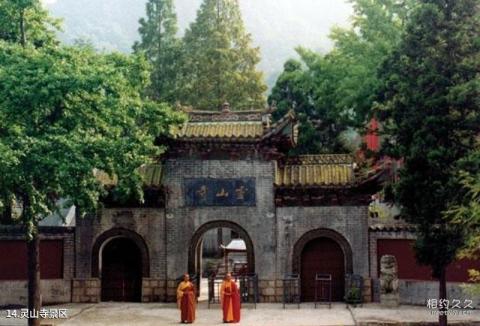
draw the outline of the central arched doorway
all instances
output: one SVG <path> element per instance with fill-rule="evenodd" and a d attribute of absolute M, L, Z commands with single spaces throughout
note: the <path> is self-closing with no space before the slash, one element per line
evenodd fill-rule
<path fill-rule="evenodd" d="M 101 296 L 101 301 L 115 301 L 140 302 L 141 292 L 142 275 L 141 264 L 141 255 L 139 249 L 131 239 L 127 238 L 116 238 L 106 243 L 102 251 Z"/>
<path fill-rule="evenodd" d="M 224 221 L 213 221 L 204 224 L 195 231 L 190 242 L 188 254 L 188 270 L 190 274 L 195 274 L 199 278 L 200 296 L 199 300 L 206 300 L 207 292 L 207 277 L 214 275 L 221 278 L 227 270 L 235 274 L 255 273 L 255 264 L 253 243 L 246 230 L 234 222 Z M 216 256 L 214 250 L 212 255 L 212 246 L 216 246 L 218 249 Z M 213 244 L 212 244 L 212 236 L 214 236 Z"/>
<path fill-rule="evenodd" d="M 308 232 L 298 240 L 294 247 L 293 266 L 293 271 L 300 274 L 301 280 L 301 291 L 302 301 L 308 302 L 315 300 L 315 277 L 317 273 L 330 274 L 332 278 L 332 301 L 344 301 L 345 273 L 352 273 L 352 254 L 350 246 L 346 239 L 335 231 L 324 229 L 318 229 Z"/>

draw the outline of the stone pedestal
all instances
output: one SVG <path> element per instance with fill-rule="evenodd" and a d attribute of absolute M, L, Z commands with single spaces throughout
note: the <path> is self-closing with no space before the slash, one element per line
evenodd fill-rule
<path fill-rule="evenodd" d="M 392 308 L 393 307 L 398 307 L 400 302 L 399 293 L 398 268 L 395 256 L 389 255 L 385 255 L 381 257 L 380 264 L 380 303 L 384 306 Z"/>
<path fill-rule="evenodd" d="M 391 294 L 381 294 L 380 297 L 380 301 L 382 306 L 390 308 L 394 308 L 399 306 L 399 302 L 400 302 L 398 293 L 394 294 L 390 293 Z"/>

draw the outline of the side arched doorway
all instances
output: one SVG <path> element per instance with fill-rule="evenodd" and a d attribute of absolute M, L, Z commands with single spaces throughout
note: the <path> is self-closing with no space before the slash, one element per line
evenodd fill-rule
<path fill-rule="evenodd" d="M 145 243 L 139 235 L 131 231 L 124 229 L 112 229 L 99 236 L 93 248 L 92 267 L 92 276 L 101 278 L 101 301 L 141 302 L 142 282 L 142 277 L 149 277 L 148 252 Z"/>
<path fill-rule="evenodd" d="M 352 254 L 350 246 L 345 238 L 336 232 L 328 229 L 318 229 L 308 232 L 298 240 L 294 247 L 293 268 L 294 272 L 299 273 L 301 278 L 301 287 L 302 301 L 313 301 L 315 294 L 315 275 L 318 273 L 330 274 L 332 277 L 332 301 L 343 301 L 345 281 L 345 273 L 352 273 Z"/>

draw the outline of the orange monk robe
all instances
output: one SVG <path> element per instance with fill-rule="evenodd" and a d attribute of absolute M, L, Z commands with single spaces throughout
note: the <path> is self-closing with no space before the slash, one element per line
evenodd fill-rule
<path fill-rule="evenodd" d="M 195 314 L 196 298 L 194 285 L 189 281 L 182 281 L 179 285 L 177 289 L 177 304 L 181 312 L 181 322 L 193 323 L 195 319 Z"/>
<path fill-rule="evenodd" d="M 240 309 L 241 307 L 239 290 L 235 282 L 232 280 L 230 281 L 223 281 L 221 287 L 220 291 L 220 295 L 223 313 L 223 322 L 232 322 L 236 323 L 240 321 Z"/>

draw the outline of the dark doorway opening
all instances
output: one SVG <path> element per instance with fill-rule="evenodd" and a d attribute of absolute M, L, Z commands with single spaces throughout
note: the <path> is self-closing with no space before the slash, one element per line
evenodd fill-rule
<path fill-rule="evenodd" d="M 140 250 L 133 240 L 121 237 L 112 239 L 106 243 L 102 251 L 102 258 L 101 281 L 102 287 L 101 300 L 104 301 L 140 302 L 141 297 L 142 277 L 142 260 Z"/>
<path fill-rule="evenodd" d="M 255 269 L 253 243 L 247 232 L 240 226 L 235 223 L 227 221 L 213 221 L 204 224 L 195 231 L 190 242 L 188 259 L 189 273 L 199 276 L 199 301 L 206 300 L 208 295 L 208 282 L 207 277 L 220 277 L 224 276 L 227 270 L 236 275 L 250 273 L 254 273 Z M 217 251 L 212 251 L 212 245 Z"/>
<path fill-rule="evenodd" d="M 343 251 L 339 244 L 335 241 L 326 237 L 321 237 L 309 241 L 303 248 L 301 256 L 301 285 L 302 301 L 310 302 L 315 300 L 315 277 L 316 273 L 323 273 L 332 275 L 332 301 L 343 301 L 344 293 L 345 271 L 345 259 Z"/>

